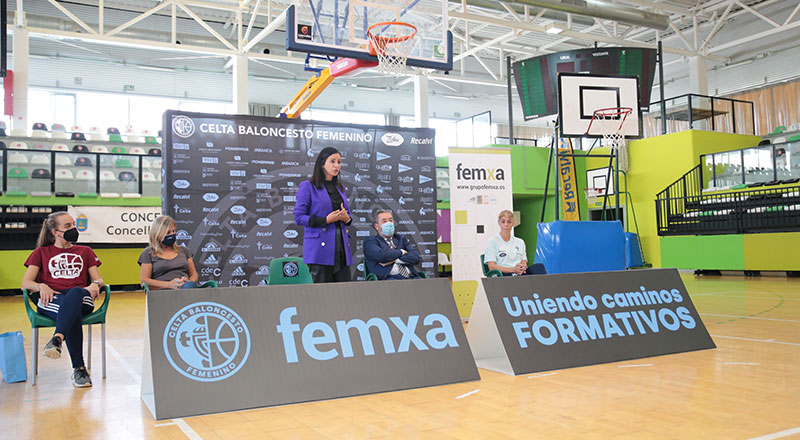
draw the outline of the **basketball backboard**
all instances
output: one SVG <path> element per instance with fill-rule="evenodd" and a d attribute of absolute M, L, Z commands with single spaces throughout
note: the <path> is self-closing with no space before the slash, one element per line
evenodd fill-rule
<path fill-rule="evenodd" d="M 594 169 L 586 171 L 587 177 L 587 187 L 592 188 L 597 188 L 599 196 L 608 195 L 614 195 L 614 178 L 613 173 L 609 173 L 609 167 L 603 167 L 605 168 Z M 608 188 L 606 189 L 607 180 L 610 174 L 611 178 L 608 182 Z"/>
<path fill-rule="evenodd" d="M 619 107 L 625 107 L 633 109 L 624 121 L 621 131 L 625 138 L 641 138 L 641 109 L 639 103 L 639 79 L 635 76 L 609 76 L 572 73 L 560 73 L 558 78 L 559 106 L 559 124 L 563 137 L 602 137 L 607 131 L 614 131 L 620 127 L 621 119 L 616 117 L 591 121 L 595 110 Z M 591 129 L 587 132 L 591 122 Z"/>
<path fill-rule="evenodd" d="M 369 54 L 367 31 L 374 24 L 386 22 L 406 22 L 417 28 L 407 65 L 448 71 L 452 69 L 452 34 L 447 27 L 447 0 L 296 0 L 287 11 L 286 33 L 287 37 L 286 48 L 290 51 L 304 52 L 332 57 L 362 59 L 376 61 L 376 57 Z"/>

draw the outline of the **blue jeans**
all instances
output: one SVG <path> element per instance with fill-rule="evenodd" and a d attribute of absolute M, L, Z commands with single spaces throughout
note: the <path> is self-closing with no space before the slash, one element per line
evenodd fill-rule
<path fill-rule="evenodd" d="M 522 275 L 530 275 L 547 274 L 546 270 L 543 264 L 539 263 L 535 263 L 528 266 L 525 273 Z M 503 273 L 503 276 L 513 276 L 513 273 Z"/>
<path fill-rule="evenodd" d="M 199 286 L 193 281 L 187 281 L 179 288 L 182 289 L 189 289 L 198 288 Z"/>
<path fill-rule="evenodd" d="M 82 316 L 90 314 L 94 308 L 91 304 L 91 295 L 85 288 L 75 287 L 56 294 L 47 309 L 37 307 L 38 313 L 56 321 L 55 333 L 63 334 L 71 359 L 73 368 L 84 367 L 84 361 L 82 353 Z M 88 297 L 88 301 L 84 298 Z"/>

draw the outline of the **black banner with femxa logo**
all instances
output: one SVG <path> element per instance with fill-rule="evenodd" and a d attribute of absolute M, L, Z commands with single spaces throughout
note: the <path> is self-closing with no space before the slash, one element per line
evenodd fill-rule
<path fill-rule="evenodd" d="M 262 283 L 269 273 L 269 261 L 277 257 L 302 256 L 303 227 L 294 225 L 293 212 L 298 184 L 310 177 L 317 154 L 325 147 L 334 147 L 342 153 L 341 180 L 345 187 L 354 223 L 348 228 L 353 256 L 353 279 L 362 278 L 363 239 L 374 233 L 372 213 L 379 207 L 393 211 L 397 232 L 411 234 L 422 259 L 419 269 L 431 276 L 435 276 L 437 251 L 434 130 L 379 126 L 349 125 L 237 115 L 217 115 L 169 111 L 164 114 L 164 159 L 163 212 L 176 218 L 178 243 L 191 249 L 201 280 L 217 280 L 221 286 L 247 286 Z"/>
<path fill-rule="evenodd" d="M 467 332 L 478 366 L 510 374 L 522 374 L 712 348 L 716 347 L 704 326 L 677 271 L 673 269 L 641 270 L 494 278 L 482 279 Z"/>

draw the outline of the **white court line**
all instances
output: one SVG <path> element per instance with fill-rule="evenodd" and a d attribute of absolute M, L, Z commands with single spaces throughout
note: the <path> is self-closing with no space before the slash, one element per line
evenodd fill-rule
<path fill-rule="evenodd" d="M 191 440 L 202 440 L 202 437 L 187 424 L 183 418 L 179 418 L 177 419 L 172 419 L 175 423 L 187 437 Z"/>
<path fill-rule="evenodd" d="M 634 364 L 632 365 L 622 365 L 618 366 L 618 368 L 622 368 L 641 367 L 647 367 L 655 365 L 653 364 Z"/>
<path fill-rule="evenodd" d="M 120 355 L 107 340 L 107 347 L 112 356 L 121 364 L 123 368 L 137 383 L 141 384 L 141 377 L 121 355 Z M 177 419 L 172 419 L 172 423 L 178 426 L 185 435 L 191 440 L 202 440 L 202 437 L 187 424 L 181 417 Z M 166 426 L 170 426 L 167 424 L 156 424 L 155 427 Z"/>
<path fill-rule="evenodd" d="M 721 364 L 726 365 L 752 365 L 756 366 L 761 365 L 760 363 L 748 362 L 724 362 Z"/>
<path fill-rule="evenodd" d="M 109 351 L 112 355 L 122 366 L 125 370 L 137 383 L 141 383 L 141 377 L 124 359 L 114 348 L 111 343 L 107 341 L 107 347 Z"/>
<path fill-rule="evenodd" d="M 559 374 L 556 372 L 552 372 L 550 373 L 540 374 L 529 376 L 528 375 L 528 379 L 537 378 L 554 375 Z"/>
<path fill-rule="evenodd" d="M 800 320 L 794 320 L 774 318 L 752 317 L 753 316 L 730 315 L 722 314 L 704 313 L 700 313 L 700 315 L 703 315 L 721 317 L 741 318 L 750 319 L 761 320 L 774 321 L 783 322 L 800 323 Z"/>
<path fill-rule="evenodd" d="M 469 396 L 479 392 L 480 390 L 481 389 L 476 389 L 474 390 L 456 397 L 454 398 L 457 399 L 461 399 Z"/>
<path fill-rule="evenodd" d="M 800 433 L 800 427 L 790 429 L 786 430 L 761 436 L 748 439 L 751 440 L 771 440 L 789 436 Z"/>
<path fill-rule="evenodd" d="M 709 292 L 705 293 L 691 294 L 690 292 L 690 297 L 703 296 L 719 295 L 722 294 L 738 293 L 738 291 L 722 291 L 720 292 Z"/>
<path fill-rule="evenodd" d="M 776 341 L 773 339 L 766 340 L 762 339 L 747 338 L 741 337 L 730 336 L 718 335 L 714 335 L 710 335 L 715 338 L 723 338 L 739 340 L 758 342 L 772 343 L 785 345 L 796 346 L 800 346 L 800 343 L 786 342 L 780 341 Z"/>

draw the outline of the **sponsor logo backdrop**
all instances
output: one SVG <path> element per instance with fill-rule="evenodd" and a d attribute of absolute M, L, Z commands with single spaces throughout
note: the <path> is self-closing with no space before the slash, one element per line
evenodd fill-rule
<path fill-rule="evenodd" d="M 164 165 L 163 208 L 165 213 L 174 217 L 178 225 L 178 243 L 192 250 L 201 280 L 215 279 L 223 286 L 250 286 L 259 284 L 268 274 L 269 261 L 277 257 L 302 256 L 303 228 L 294 224 L 293 213 L 298 185 L 310 176 L 317 154 L 325 147 L 332 146 L 342 153 L 341 180 L 345 186 L 353 218 L 349 231 L 354 262 L 351 267 L 354 279 L 362 278 L 363 239 L 374 233 L 372 212 L 379 207 L 392 210 L 399 233 L 409 234 L 419 251 L 422 260 L 420 269 L 430 276 L 435 276 L 437 264 L 434 130 L 360 125 L 351 125 L 247 116 L 216 115 L 167 111 L 164 117 Z"/>

